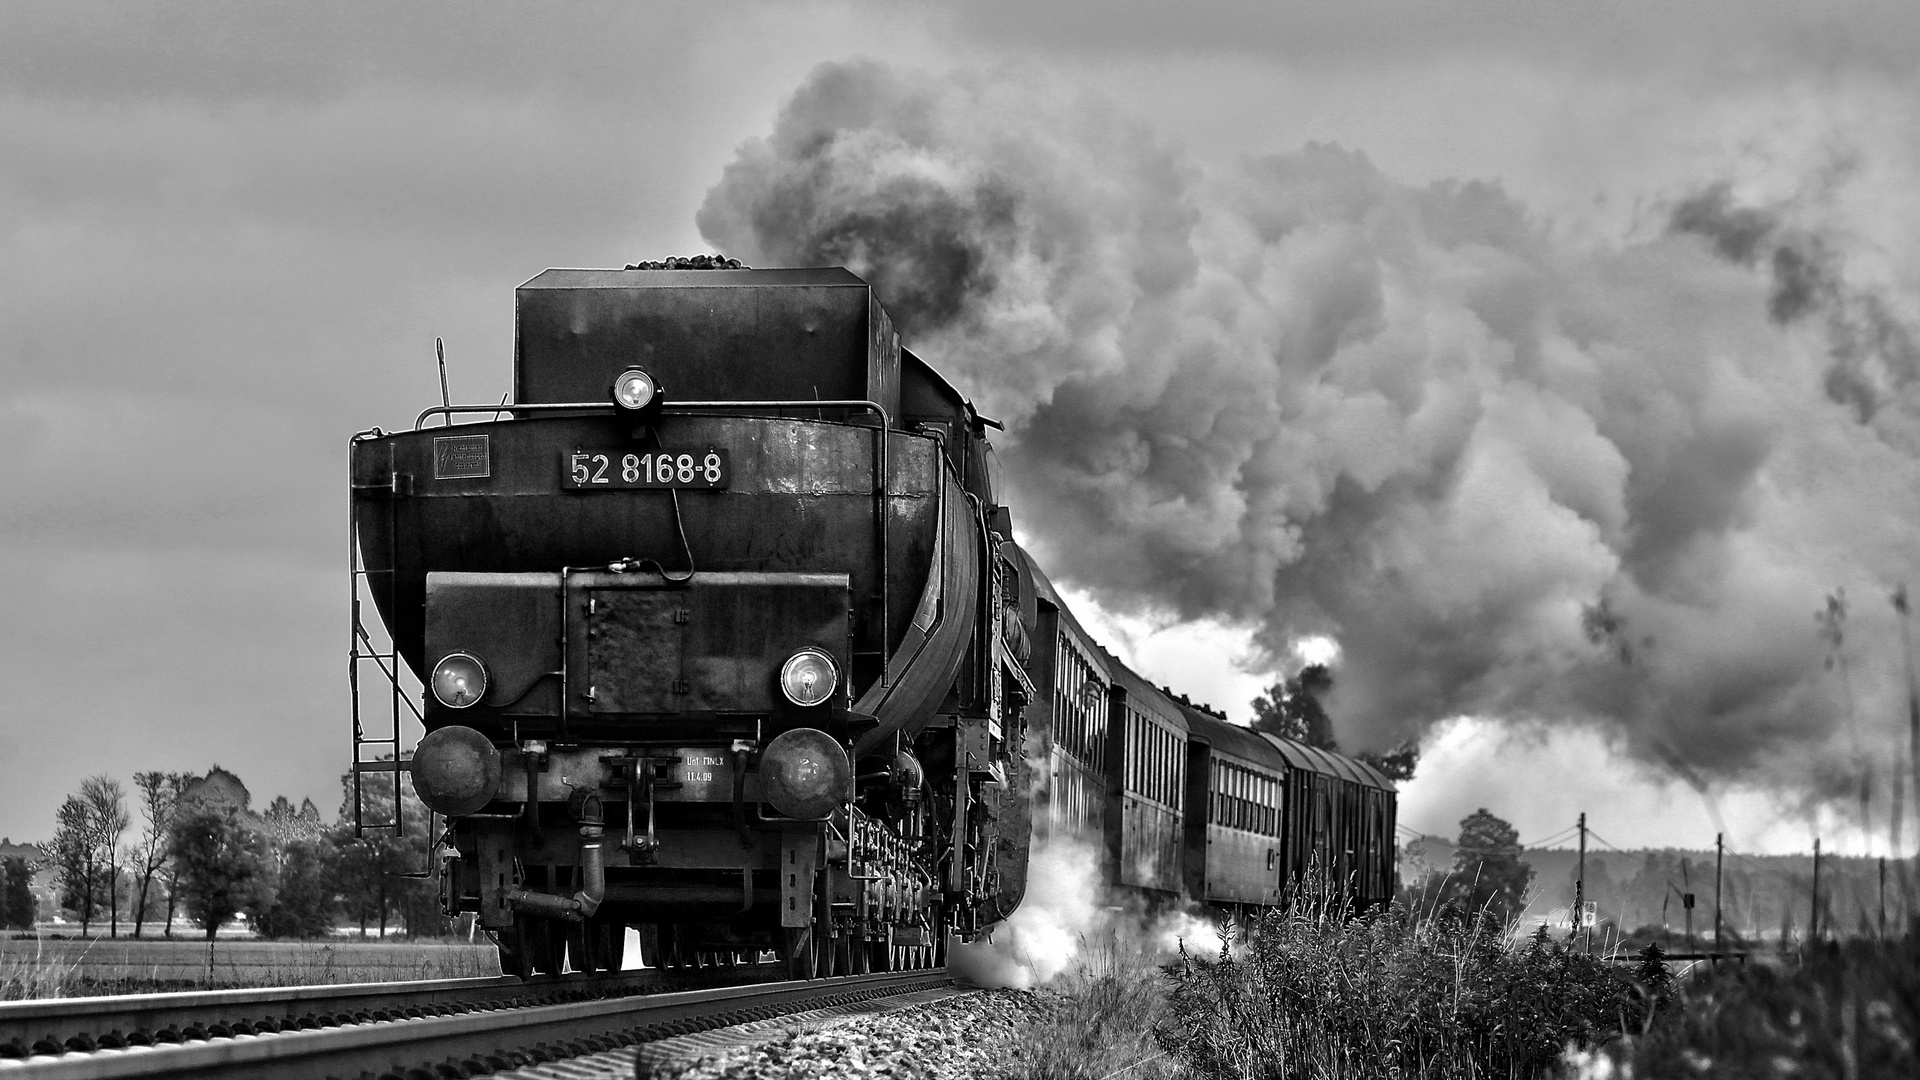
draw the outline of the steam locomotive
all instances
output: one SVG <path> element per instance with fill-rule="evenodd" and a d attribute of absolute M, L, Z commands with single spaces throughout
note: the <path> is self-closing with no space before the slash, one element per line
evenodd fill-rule
<path fill-rule="evenodd" d="M 760 270 L 681 260 L 618 270 L 549 270 L 518 288 L 512 403 L 427 408 L 408 432 L 363 431 L 351 441 L 356 826 L 402 830 L 406 815 L 369 820 L 362 800 L 369 777 L 404 771 L 433 818 L 443 907 L 470 914 L 499 942 L 503 971 L 523 975 L 620 969 L 630 926 L 649 966 L 731 964 L 773 951 L 795 977 L 938 965 L 948 936 L 970 939 L 1007 917 L 1023 899 L 1031 843 L 1072 835 L 1105 848 L 1111 883 L 1151 904 L 1275 905 L 1312 868 L 1325 868 L 1361 905 L 1385 900 L 1392 888 L 1393 787 L 1362 763 L 1250 732 L 1138 678 L 1088 636 L 1014 536 L 986 432 L 997 426 L 900 341 L 870 285 L 843 268 Z M 426 730 L 409 758 L 400 747 L 404 707 Z M 424 686 L 418 706 L 401 687 L 403 664 Z M 381 735 L 368 696 L 385 701 L 390 723 Z M 384 635 L 363 617 L 363 593 L 378 612 Z"/>

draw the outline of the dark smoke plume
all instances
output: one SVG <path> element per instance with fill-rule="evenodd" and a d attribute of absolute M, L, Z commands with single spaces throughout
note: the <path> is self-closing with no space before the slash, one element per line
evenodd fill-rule
<path fill-rule="evenodd" d="M 1462 712 L 1548 722 L 1604 723 L 1645 760 L 1676 763 L 1696 779 L 1763 772 L 1824 788 L 1812 757 L 1845 752 L 1838 692 L 1808 614 L 1837 584 L 1875 593 L 1917 564 L 1920 518 L 1912 332 L 1888 303 L 1846 286 L 1839 249 L 1720 188 L 1677 204 L 1664 235 L 1599 251 L 1564 244 L 1493 182 L 1404 185 L 1381 174 L 1362 153 L 1320 143 L 1209 173 L 1113 110 L 1032 78 L 931 77 L 861 62 L 819 68 L 788 103 L 769 137 L 745 144 L 703 206 L 698 225 L 715 245 L 758 266 L 843 263 L 875 282 L 912 344 L 1010 426 L 1002 448 L 1018 521 L 1052 571 L 1118 608 L 1249 624 L 1278 667 L 1297 638 L 1326 633 L 1344 650 L 1332 711 L 1348 748 L 1384 748 Z M 1863 616 L 1847 647 L 1868 745 L 1892 744 L 1898 660 L 1890 613 Z"/>
<path fill-rule="evenodd" d="M 1773 282 L 1767 310 L 1775 322 L 1784 325 L 1807 319 L 1824 320 L 1830 360 L 1824 379 L 1825 392 L 1835 401 L 1850 408 L 1862 422 L 1872 423 L 1889 403 L 1901 402 L 1908 421 L 1920 407 L 1920 343 L 1912 326 L 1901 320 L 1883 294 L 1848 283 L 1844 259 L 1817 234 L 1793 228 L 1785 218 L 1785 207 L 1771 210 L 1737 203 L 1728 184 L 1714 184 L 1677 204 L 1670 218 L 1672 231 L 1705 237 L 1723 258 L 1746 265 L 1766 264 Z M 1920 447 L 1909 441 L 1909 451 Z"/>

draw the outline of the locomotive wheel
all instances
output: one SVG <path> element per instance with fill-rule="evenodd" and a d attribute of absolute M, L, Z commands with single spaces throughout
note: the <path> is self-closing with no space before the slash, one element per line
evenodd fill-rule
<path fill-rule="evenodd" d="M 664 967 L 661 952 L 661 929 L 658 923 L 644 923 L 637 926 L 639 955 L 640 961 L 643 966 L 658 970 Z"/>
<path fill-rule="evenodd" d="M 833 940 L 830 933 L 816 929 L 812 936 L 815 956 L 814 965 L 814 977 L 824 978 L 833 976 Z"/>
<path fill-rule="evenodd" d="M 527 973 L 525 967 L 525 956 L 519 949 L 519 937 L 514 927 L 499 931 L 487 931 L 499 950 L 499 961 L 502 974 L 506 976 L 524 977 Z"/>
<path fill-rule="evenodd" d="M 565 967 L 575 972 L 590 973 L 596 970 L 589 948 L 589 928 L 582 922 L 567 922 L 562 925 L 560 936 L 566 950 Z M 556 962 L 556 974 L 562 969 L 562 965 Z"/>
<path fill-rule="evenodd" d="M 620 970 L 620 963 L 626 954 L 626 923 L 610 919 L 588 919 L 587 923 L 567 933 L 566 942 L 570 948 L 578 940 L 582 946 L 574 958 L 574 970 Z"/>
<path fill-rule="evenodd" d="M 806 980 L 815 978 L 815 952 L 809 927 L 783 927 L 781 957 L 786 964 L 789 979 Z"/>
<path fill-rule="evenodd" d="M 521 960 L 522 978 L 535 976 L 556 977 L 559 973 L 559 947 L 550 922 L 545 919 L 522 915 L 516 915 L 514 931 L 519 941 L 516 951 Z"/>

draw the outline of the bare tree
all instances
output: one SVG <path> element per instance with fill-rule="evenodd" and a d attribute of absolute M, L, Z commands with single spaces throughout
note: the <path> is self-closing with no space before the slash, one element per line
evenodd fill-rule
<path fill-rule="evenodd" d="M 190 773 L 138 772 L 134 778 L 140 793 L 143 831 L 140 841 L 131 850 L 136 861 L 135 870 L 139 879 L 133 936 L 140 938 L 147 913 L 150 890 L 155 878 L 169 862 L 169 841 L 181 794 L 194 778 Z M 173 904 L 169 887 L 169 932 Z"/>
<path fill-rule="evenodd" d="M 110 936 L 117 937 L 120 842 L 130 823 L 130 817 L 124 802 L 124 790 L 120 782 L 103 775 L 96 775 L 82 781 L 79 798 L 87 813 L 89 838 L 96 852 L 93 858 L 95 865 L 105 864 L 108 876 Z"/>
<path fill-rule="evenodd" d="M 88 934 L 96 903 L 95 847 L 92 842 L 89 815 L 86 805 L 76 795 L 69 795 L 56 812 L 56 829 L 48 848 L 50 862 L 55 866 L 59 885 L 58 906 L 73 908 L 80 915 L 83 936 Z"/>

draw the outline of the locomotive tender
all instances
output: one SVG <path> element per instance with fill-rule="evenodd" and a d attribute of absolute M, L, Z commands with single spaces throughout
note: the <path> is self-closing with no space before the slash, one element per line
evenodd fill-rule
<path fill-rule="evenodd" d="M 1007 917 L 1023 899 L 1030 843 L 1069 833 L 1104 847 L 1109 883 L 1151 905 L 1192 902 L 1251 908 L 1281 903 L 1302 875 L 1323 866 L 1363 905 L 1391 896 L 1393 787 L 1362 763 L 1241 729 L 1143 681 L 1096 645 L 1012 535 L 1010 511 L 999 502 L 986 417 L 899 340 L 870 286 L 845 269 L 547 270 L 518 289 L 513 403 L 428 408 L 409 432 L 364 431 L 353 439 L 355 775 L 408 770 L 420 801 L 444 819 L 438 876 L 447 913 L 471 912 L 496 939 L 509 974 L 618 969 L 629 925 L 651 965 L 724 962 L 774 949 L 797 977 L 937 964 L 949 933 L 968 939 Z M 400 663 L 426 687 L 417 715 L 426 731 L 409 760 L 368 760 L 368 747 L 399 751 Z M 389 679 L 395 726 L 384 740 L 366 734 L 357 672 L 370 659 Z M 360 589 L 371 595 L 392 644 L 382 655 L 362 622 Z"/>

